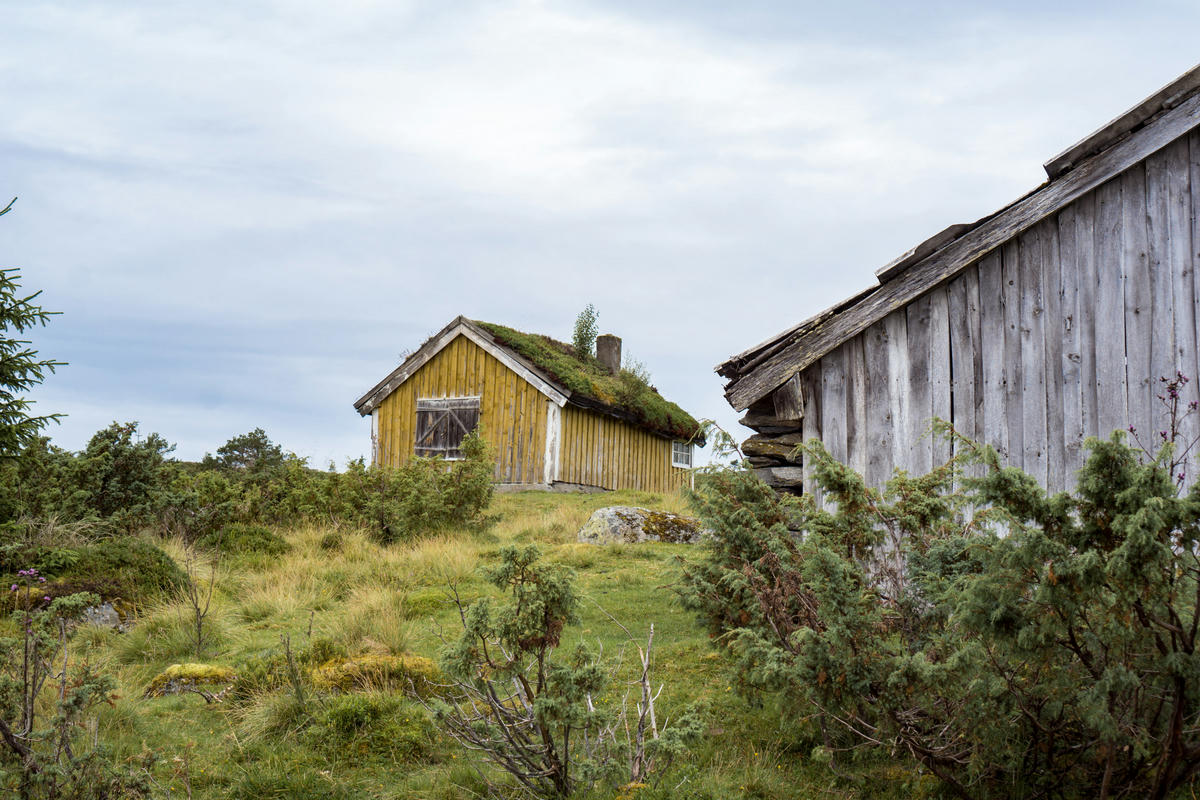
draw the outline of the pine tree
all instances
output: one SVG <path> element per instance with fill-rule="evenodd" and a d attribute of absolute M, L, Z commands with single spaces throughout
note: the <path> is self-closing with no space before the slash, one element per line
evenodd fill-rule
<path fill-rule="evenodd" d="M 0 269 L 0 459 L 15 458 L 50 422 L 59 419 L 60 414 L 36 415 L 31 412 L 33 403 L 25 394 L 39 384 L 63 362 L 38 358 L 38 351 L 31 348 L 31 341 L 20 336 L 32 328 L 45 325 L 55 312 L 47 312 L 34 302 L 41 292 L 25 295 L 20 292 L 19 272 L 12 269 Z M 12 207 L 15 198 L 0 213 L 5 215 Z"/>

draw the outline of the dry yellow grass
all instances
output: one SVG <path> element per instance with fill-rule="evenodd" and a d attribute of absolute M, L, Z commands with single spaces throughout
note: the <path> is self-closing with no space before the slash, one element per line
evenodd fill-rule
<path fill-rule="evenodd" d="M 366 652 L 403 653 L 408 649 L 410 637 L 410 627 L 404 616 L 404 599 L 400 590 L 389 586 L 377 584 L 364 584 L 355 587 L 350 593 L 336 615 L 323 615 L 318 628 L 326 636 L 342 643 L 351 653 Z"/>

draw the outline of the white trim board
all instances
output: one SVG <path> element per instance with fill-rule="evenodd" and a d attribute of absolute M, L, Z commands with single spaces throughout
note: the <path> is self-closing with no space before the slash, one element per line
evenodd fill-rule
<path fill-rule="evenodd" d="M 562 421 L 561 407 L 549 400 L 547 406 L 547 421 L 546 442 L 544 458 L 544 480 L 545 484 L 551 484 L 559 478 L 559 470 L 561 443 Z"/>

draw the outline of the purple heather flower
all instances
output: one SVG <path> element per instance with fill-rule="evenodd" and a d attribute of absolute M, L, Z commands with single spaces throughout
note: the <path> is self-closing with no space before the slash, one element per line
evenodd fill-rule
<path fill-rule="evenodd" d="M 39 576 L 38 580 L 42 583 L 46 582 L 46 578 L 44 577 Z"/>
<path fill-rule="evenodd" d="M 49 602 L 51 601 L 51 597 L 49 596 L 44 596 L 44 600 L 47 602 Z"/>
<path fill-rule="evenodd" d="M 1127 430 L 1132 434 L 1136 434 L 1136 430 L 1134 426 L 1130 425 Z"/>
<path fill-rule="evenodd" d="M 1160 431 L 1160 436 L 1165 440 L 1167 437 L 1167 431 L 1163 430 L 1164 431 Z"/>
<path fill-rule="evenodd" d="M 1183 472 L 1179 472 L 1181 473 L 1178 473 L 1177 478 L 1179 481 L 1183 481 L 1185 479 L 1185 475 Z"/>
<path fill-rule="evenodd" d="M 10 591 L 17 591 L 18 587 L 18 585 L 16 584 L 12 584 Z"/>

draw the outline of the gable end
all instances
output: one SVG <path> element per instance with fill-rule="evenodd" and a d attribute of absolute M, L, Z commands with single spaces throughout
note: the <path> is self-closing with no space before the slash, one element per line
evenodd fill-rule
<path fill-rule="evenodd" d="M 363 416 L 369 415 L 389 395 L 459 336 L 467 338 L 525 380 L 559 407 L 566 403 L 568 396 L 554 384 L 540 375 L 525 359 L 496 343 L 493 338 L 477 327 L 464 317 L 459 316 L 440 332 L 431 338 L 397 368 L 356 402 L 355 409 Z"/>

